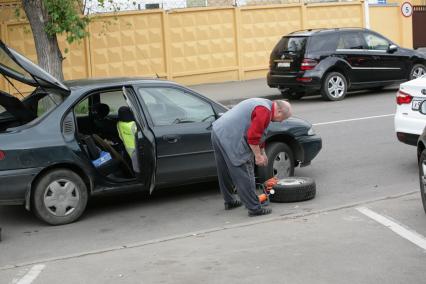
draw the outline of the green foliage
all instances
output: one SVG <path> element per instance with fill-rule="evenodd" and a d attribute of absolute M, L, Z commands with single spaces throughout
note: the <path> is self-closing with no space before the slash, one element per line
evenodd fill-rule
<path fill-rule="evenodd" d="M 49 21 L 46 26 L 46 31 L 49 35 L 53 36 L 53 35 L 65 33 L 68 44 L 82 39 L 89 34 L 86 30 L 87 25 L 90 21 L 89 17 L 82 15 L 78 8 L 79 3 L 80 5 L 80 0 L 43 0 L 44 5 L 47 12 L 49 16 Z"/>

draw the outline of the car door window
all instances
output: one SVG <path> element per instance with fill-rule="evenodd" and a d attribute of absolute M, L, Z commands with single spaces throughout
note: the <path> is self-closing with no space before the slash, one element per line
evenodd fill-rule
<path fill-rule="evenodd" d="M 160 126 L 187 123 L 195 123 L 215 120 L 215 114 L 211 105 L 207 102 L 185 91 L 173 88 L 163 87 L 151 87 L 149 88 L 140 88 L 138 92 L 145 104 L 155 126 Z"/>
<path fill-rule="evenodd" d="M 39 117 L 53 108 L 57 105 L 61 103 L 63 99 L 61 96 L 55 94 L 51 94 L 43 97 L 37 102 L 37 116 Z"/>
<path fill-rule="evenodd" d="M 75 114 L 78 117 L 84 117 L 82 116 L 88 117 L 89 115 L 89 98 L 87 97 L 82 101 L 74 108 Z"/>
<path fill-rule="evenodd" d="M 338 45 L 338 49 L 364 49 L 365 45 L 365 44 L 359 33 L 342 33 L 340 37 Z"/>
<path fill-rule="evenodd" d="M 309 46 L 309 48 L 308 52 L 333 52 L 336 50 L 338 42 L 338 34 L 334 33 L 330 33 L 328 34 L 322 34 L 312 37 Z"/>
<path fill-rule="evenodd" d="M 122 90 L 118 90 L 116 91 L 112 91 L 100 93 L 100 102 L 109 106 L 109 115 L 113 115 L 114 116 L 118 115 L 118 109 L 122 106 L 127 106 Z"/>
<path fill-rule="evenodd" d="M 390 42 L 385 39 L 381 37 L 374 34 L 368 33 L 363 33 L 364 38 L 366 42 L 367 46 L 369 50 L 387 50 L 389 46 Z"/>

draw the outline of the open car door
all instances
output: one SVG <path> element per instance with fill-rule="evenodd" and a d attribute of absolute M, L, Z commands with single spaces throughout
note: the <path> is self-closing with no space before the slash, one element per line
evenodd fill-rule
<path fill-rule="evenodd" d="M 151 194 L 155 187 L 156 162 L 155 141 L 155 137 L 147 127 L 139 110 L 136 99 L 134 93 L 132 89 L 128 87 L 123 87 L 123 94 L 125 98 L 126 102 L 132 111 L 136 120 L 136 123 L 138 127 L 137 133 L 135 134 L 136 138 L 136 148 L 137 154 L 140 170 L 140 174 L 144 184 L 147 189 L 149 186 L 149 191 Z"/>

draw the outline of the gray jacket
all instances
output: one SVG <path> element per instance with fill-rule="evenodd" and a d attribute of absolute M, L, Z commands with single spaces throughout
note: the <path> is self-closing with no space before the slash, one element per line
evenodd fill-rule
<path fill-rule="evenodd" d="M 253 154 L 247 142 L 247 131 L 250 126 L 252 113 L 255 107 L 259 106 L 263 106 L 270 110 L 272 109 L 272 101 L 260 98 L 254 98 L 245 100 L 238 104 L 213 123 L 213 129 L 214 133 L 219 140 L 222 147 L 234 166 L 239 166 L 245 163 L 251 159 L 253 159 Z"/>

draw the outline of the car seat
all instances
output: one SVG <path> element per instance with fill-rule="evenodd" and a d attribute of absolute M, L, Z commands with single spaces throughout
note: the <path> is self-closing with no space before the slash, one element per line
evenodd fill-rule
<path fill-rule="evenodd" d="M 119 136 L 122 141 L 129 156 L 131 160 L 134 171 L 138 173 L 140 171 L 139 169 L 137 153 L 136 148 L 136 139 L 137 127 L 135 121 L 134 116 L 131 110 L 128 106 L 121 106 L 118 111 L 118 116 L 117 129 Z"/>

